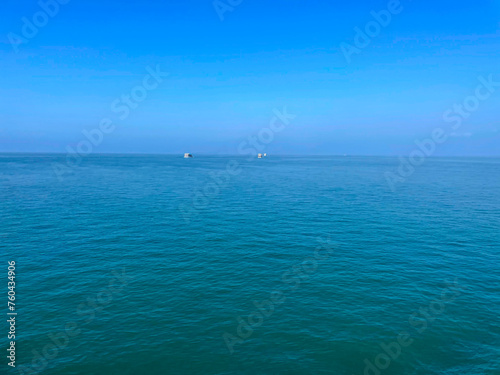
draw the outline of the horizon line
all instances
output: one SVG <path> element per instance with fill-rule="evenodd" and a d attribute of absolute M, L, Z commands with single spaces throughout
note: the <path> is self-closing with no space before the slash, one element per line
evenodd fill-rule
<path fill-rule="evenodd" d="M 390 154 L 372 154 L 368 155 L 358 154 L 271 154 L 272 156 L 295 157 L 321 156 L 338 157 L 389 157 L 391 158 L 406 157 L 402 155 Z M 184 153 L 158 153 L 136 152 L 100 152 L 98 153 L 93 153 L 81 156 L 83 157 L 103 155 L 123 155 L 168 156 L 183 156 Z M 9 152 L 0 151 L 0 155 L 67 155 L 67 152 L 46 152 L 24 151 L 7 151 Z M 498 155 L 434 155 L 426 156 L 426 158 L 451 158 L 449 157 L 458 158 L 500 158 L 500 154 Z M 201 152 L 199 153 L 191 153 L 194 157 L 195 155 L 214 156 L 226 156 L 249 157 L 249 155 L 234 154 L 226 153 L 211 153 Z"/>

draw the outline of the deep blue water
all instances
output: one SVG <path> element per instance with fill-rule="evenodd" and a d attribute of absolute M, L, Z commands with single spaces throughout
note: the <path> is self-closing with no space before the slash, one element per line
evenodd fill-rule
<path fill-rule="evenodd" d="M 397 158 L 353 157 L 277 157 L 248 161 L 241 157 L 201 156 L 190 159 L 174 156 L 91 155 L 59 179 L 53 171 L 53 162 L 64 162 L 64 155 L 0 155 L 0 235 L 6 283 L 7 261 L 15 260 L 17 283 L 16 370 L 9 368 L 4 357 L 0 373 L 52 374 L 56 375 L 209 374 L 295 375 L 310 374 L 430 374 L 459 375 L 500 374 L 500 269 L 500 159 L 430 158 L 392 192 L 383 173 L 397 168 Z M 8 347 L 5 327 L 2 342 Z"/>

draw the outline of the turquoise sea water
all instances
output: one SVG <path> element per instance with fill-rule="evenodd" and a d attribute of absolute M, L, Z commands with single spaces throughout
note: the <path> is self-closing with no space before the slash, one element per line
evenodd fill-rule
<path fill-rule="evenodd" d="M 6 284 L 7 261 L 15 260 L 17 282 L 16 369 L 9 368 L 6 357 L 0 365 L 2 374 L 111 375 L 136 374 L 247 374 L 258 375 L 347 374 L 446 374 L 500 374 L 500 269 L 500 159 L 429 158 L 392 192 L 383 174 L 398 167 L 397 158 L 349 157 L 272 157 L 250 161 L 240 157 L 201 156 L 190 159 L 174 156 L 89 156 L 60 179 L 53 172 L 53 162 L 64 162 L 64 155 L 0 155 L 0 234 Z M 2 342 L 8 349 L 5 324 Z"/>

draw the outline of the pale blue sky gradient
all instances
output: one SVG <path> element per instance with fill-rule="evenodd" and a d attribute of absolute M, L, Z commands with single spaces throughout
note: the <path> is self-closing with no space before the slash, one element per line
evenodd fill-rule
<path fill-rule="evenodd" d="M 387 1 L 358 1 L 354 2 L 282 0 L 273 1 L 245 0 L 220 20 L 211 1 L 87 1 L 71 0 L 16 53 L 9 42 L 9 32 L 21 33 L 22 17 L 29 18 L 40 9 L 36 1 L 7 1 L 2 6 L 0 44 L 0 152 L 66 152 L 66 145 L 76 145 L 82 138 L 82 130 L 96 128 L 103 117 L 115 118 L 116 130 L 105 138 L 95 152 L 182 153 L 236 153 L 239 142 L 270 124 L 274 108 L 286 108 L 298 117 L 267 146 L 270 153 L 293 154 L 405 155 L 414 148 L 414 140 L 428 136 L 437 126 L 450 127 L 441 119 L 445 111 L 475 92 L 479 77 L 492 74 L 500 82 L 500 1 L 480 0 L 472 2 L 414 0 L 400 2 L 403 8 L 369 45 L 347 62 L 340 48 L 341 42 L 353 43 L 356 27 L 363 28 L 372 18 L 369 12 L 387 9 Z M 468 118 L 450 140 L 439 147 L 435 155 L 500 155 L 500 93 L 499 89 Z M 112 102 L 142 82 L 147 67 L 158 65 L 170 74 L 123 122 L 110 110 Z"/>

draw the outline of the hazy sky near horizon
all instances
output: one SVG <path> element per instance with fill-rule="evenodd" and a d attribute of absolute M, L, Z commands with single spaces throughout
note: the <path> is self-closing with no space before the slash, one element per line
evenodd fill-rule
<path fill-rule="evenodd" d="M 452 122 L 443 121 L 443 114 L 476 93 L 480 76 L 500 82 L 500 0 L 478 0 L 474 2 L 415 0 L 401 0 L 401 11 L 369 39 L 370 43 L 346 59 L 340 43 L 355 45 L 356 26 L 363 30 L 373 18 L 372 13 L 388 9 L 388 1 L 363 1 L 243 0 L 219 17 L 212 0 L 86 1 L 72 0 L 58 8 L 43 26 L 43 15 L 34 20 L 41 26 L 33 37 L 24 25 L 43 9 L 37 1 L 5 1 L 0 16 L 0 152 L 65 152 L 68 145 L 74 147 L 85 138 L 82 132 L 98 128 L 102 119 L 109 118 L 115 127 L 96 148 L 94 152 L 199 153 L 238 153 L 238 144 L 268 127 L 276 108 L 297 115 L 266 147 L 268 153 L 304 154 L 406 155 L 415 148 L 415 140 L 429 137 L 435 127 L 445 128 L 450 138 L 438 147 L 435 155 L 500 155 L 500 87 L 495 87 L 487 99 L 480 99 L 477 110 L 469 111 L 458 129 L 452 130 Z M 122 97 L 143 84 L 148 67 L 170 73 L 125 116 Z M 11 42 L 14 34 L 25 39 L 15 51 Z"/>

